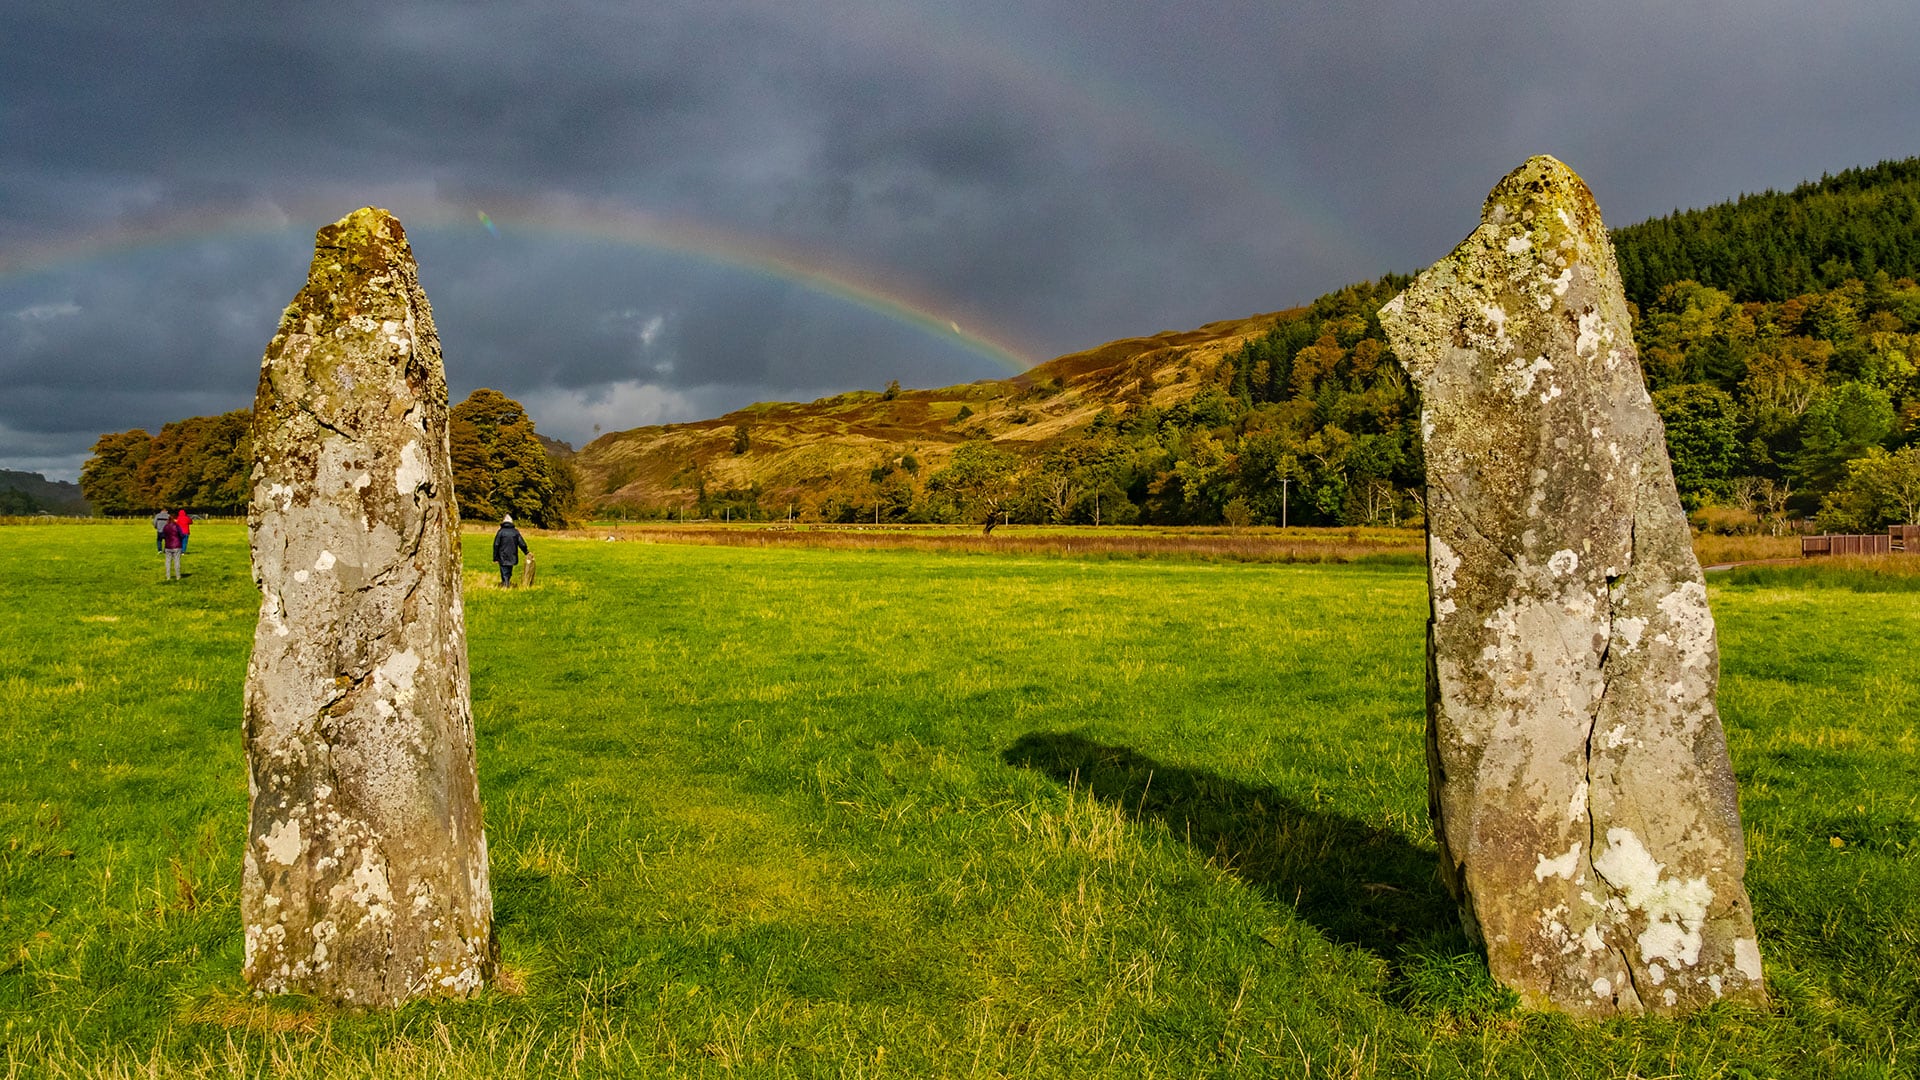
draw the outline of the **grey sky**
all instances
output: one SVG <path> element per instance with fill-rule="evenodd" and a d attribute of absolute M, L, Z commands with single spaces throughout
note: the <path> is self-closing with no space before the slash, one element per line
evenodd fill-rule
<path fill-rule="evenodd" d="M 1029 1 L 729 3 L 719 0 L 82 5 L 9 0 L 0 39 L 0 465 L 72 478 L 97 434 L 245 406 L 279 311 L 302 284 L 314 229 L 362 204 L 386 205 L 410 225 L 456 394 L 489 385 L 527 402 L 541 430 L 580 443 L 595 431 L 711 415 L 761 398 L 808 398 L 855 387 L 944 385 L 1006 372 L 940 326 L 949 322 L 1013 346 L 1033 361 L 1126 336 L 1296 305 L 1349 281 L 1425 266 L 1469 230 L 1490 184 L 1532 152 L 1553 152 L 1585 175 L 1614 225 L 1920 151 L 1920 6 L 1906 2 L 1589 4 Z M 925 317 L 903 320 L 750 264 L 767 251 L 907 298 Z M 645 217 L 719 239 L 702 255 L 611 226 Z"/>

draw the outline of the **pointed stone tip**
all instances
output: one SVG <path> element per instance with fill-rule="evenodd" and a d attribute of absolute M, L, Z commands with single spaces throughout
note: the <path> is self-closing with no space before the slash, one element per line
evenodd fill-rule
<path fill-rule="evenodd" d="M 1504 177 L 1494 186 L 1483 207 L 1483 221 L 1523 221 L 1564 209 L 1578 224 L 1599 227 L 1600 216 L 1597 205 L 1589 188 L 1575 171 L 1553 156 L 1543 154 L 1531 157 Z"/>
<path fill-rule="evenodd" d="M 386 209 L 368 206 L 353 211 L 332 224 L 322 227 L 316 234 L 316 245 L 326 247 L 366 247 L 371 244 L 394 245 L 406 250 L 408 246 L 405 230 L 398 218 Z"/>

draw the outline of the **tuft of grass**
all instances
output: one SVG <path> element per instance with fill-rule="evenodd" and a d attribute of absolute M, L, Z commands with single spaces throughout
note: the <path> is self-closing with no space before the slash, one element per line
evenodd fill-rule
<path fill-rule="evenodd" d="M 1587 1025 L 1516 1009 L 1466 943 L 1436 876 L 1422 751 L 1424 575 L 1416 565 L 1326 565 L 847 547 L 629 543 L 537 535 L 539 585 L 502 591 L 487 565 L 485 533 L 466 536 L 466 596 L 476 721 L 504 975 L 478 997 L 368 1014 L 297 999 L 253 999 L 240 982 L 239 865 L 246 824 L 239 693 L 258 603 L 238 522 L 197 526 L 184 582 L 166 585 L 145 523 L 23 528 L 0 543 L 0 632 L 11 648 L 0 695 L 0 1076 L 1314 1076 L 1913 1076 L 1920 995 L 1920 596 L 1716 574 L 1709 586 L 1723 641 L 1722 711 L 1738 777 L 1771 1005 Z"/>

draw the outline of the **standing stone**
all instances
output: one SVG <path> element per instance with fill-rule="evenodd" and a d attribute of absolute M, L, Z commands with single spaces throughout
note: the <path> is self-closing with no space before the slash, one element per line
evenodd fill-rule
<path fill-rule="evenodd" d="M 1588 187 L 1560 161 L 1541 155 L 1505 177 L 1486 200 L 1481 227 L 1380 311 L 1383 327 L 1422 392 L 1431 605 L 1428 640 L 1430 801 L 1446 879 L 1470 933 L 1485 944 L 1493 974 L 1530 1004 L 1582 1015 L 1684 1012 L 1718 999 L 1761 999 L 1762 967 L 1743 879 L 1745 853 L 1730 762 L 1715 705 L 1719 658 L 1707 596 L 1667 459 L 1662 425 L 1645 390 L 1612 247 Z"/>
<path fill-rule="evenodd" d="M 252 429 L 254 463 L 249 521 L 253 575 L 263 598 L 246 685 L 245 738 L 250 770 L 250 824 L 242 891 L 246 979 L 256 990 L 378 1006 L 424 995 L 468 996 L 489 977 L 495 958 L 486 846 L 478 794 L 444 374 L 436 331 L 400 221 L 368 207 L 320 230 L 307 284 L 288 308 L 263 360 Z"/>

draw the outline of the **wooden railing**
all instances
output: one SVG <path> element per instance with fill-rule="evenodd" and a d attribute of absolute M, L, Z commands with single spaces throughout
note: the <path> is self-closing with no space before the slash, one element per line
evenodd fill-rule
<path fill-rule="evenodd" d="M 1899 552 L 1920 553 L 1920 525 L 1892 525 L 1886 534 L 1832 534 L 1802 537 L 1802 556 L 1825 555 L 1881 555 Z"/>

